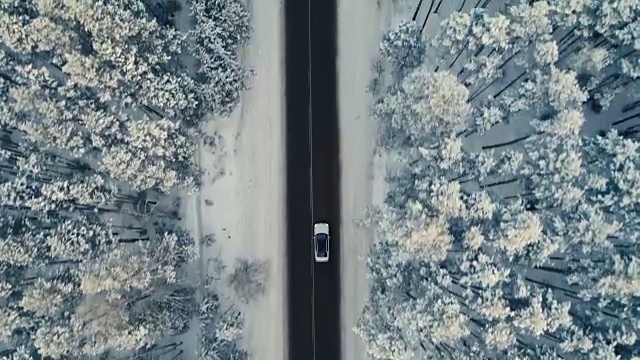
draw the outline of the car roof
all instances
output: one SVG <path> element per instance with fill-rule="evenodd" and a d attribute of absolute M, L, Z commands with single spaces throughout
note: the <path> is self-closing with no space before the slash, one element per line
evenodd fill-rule
<path fill-rule="evenodd" d="M 328 250 L 329 242 L 329 241 L 328 237 L 323 237 L 319 239 L 316 236 L 316 242 L 315 240 L 316 246 L 316 252 L 322 254 L 326 254 Z"/>

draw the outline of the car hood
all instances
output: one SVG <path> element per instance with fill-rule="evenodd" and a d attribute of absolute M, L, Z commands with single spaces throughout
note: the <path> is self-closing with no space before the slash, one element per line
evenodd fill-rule
<path fill-rule="evenodd" d="M 328 224 L 324 223 L 318 223 L 314 225 L 314 234 L 323 233 L 328 234 L 329 230 L 329 228 Z"/>

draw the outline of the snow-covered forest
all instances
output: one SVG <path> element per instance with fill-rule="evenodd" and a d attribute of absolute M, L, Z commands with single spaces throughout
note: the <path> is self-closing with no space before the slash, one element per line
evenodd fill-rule
<path fill-rule="evenodd" d="M 238 0 L 193 0 L 189 2 L 147 0 L 93 1 L 57 0 L 0 0 L 0 261 L 0 356 L 7 360 L 54 358 L 77 359 L 192 359 L 195 355 L 182 348 L 178 336 L 189 331 L 204 332 L 200 359 L 243 359 L 248 355 L 234 345 L 242 331 L 242 315 L 234 309 L 221 306 L 215 289 L 206 288 L 190 270 L 198 257 L 198 240 L 182 227 L 179 216 L 179 196 L 198 190 L 201 171 L 193 159 L 204 134 L 200 127 L 205 116 L 229 114 L 237 104 L 250 72 L 240 64 L 237 52 L 250 35 L 249 14 Z M 185 10 L 193 23 L 188 31 L 175 26 L 175 13 Z"/>
<path fill-rule="evenodd" d="M 408 20 L 384 35 L 380 47 L 379 77 L 372 84 L 377 98 L 371 114 L 379 129 L 378 149 L 394 159 L 385 205 L 369 212 L 368 221 L 377 234 L 367 261 L 371 289 L 356 330 L 365 341 L 371 359 L 630 359 L 640 355 L 640 134 L 640 0 L 559 0 L 494 2 L 489 0 L 463 2 L 440 25 L 438 34 L 425 34 L 421 23 Z M 438 5 L 443 1 L 424 1 L 424 6 Z"/>

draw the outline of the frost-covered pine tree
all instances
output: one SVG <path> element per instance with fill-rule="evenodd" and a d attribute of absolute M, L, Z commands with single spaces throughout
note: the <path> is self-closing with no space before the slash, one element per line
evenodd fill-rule
<path fill-rule="evenodd" d="M 137 0 L 116 3 L 99 1 L 78 2 L 46 1 L 4 2 L 0 5 L 0 97 L 0 306 L 1 310 L 0 340 L 8 348 L 0 354 L 12 359 L 104 356 L 110 351 L 133 352 L 151 347 L 162 337 L 184 334 L 196 312 L 193 285 L 184 278 L 183 266 L 195 256 L 194 240 L 175 224 L 174 210 L 163 205 L 175 189 L 194 189 L 199 174 L 192 161 L 201 104 L 199 85 L 183 69 L 177 57 L 188 48 L 187 36 L 155 22 Z M 227 338 L 234 334 L 231 317 L 225 324 Z"/>
<path fill-rule="evenodd" d="M 419 28 L 417 23 L 413 21 L 406 21 L 401 23 L 398 27 L 389 31 L 383 35 L 380 45 L 380 52 L 382 56 L 388 60 L 397 72 L 404 73 L 413 69 L 421 64 L 424 59 L 426 45 L 422 39 Z"/>
<path fill-rule="evenodd" d="M 53 357 L 68 356 L 97 355 L 111 349 L 134 350 L 155 341 L 159 337 L 179 331 L 178 324 L 186 324 L 193 314 L 187 305 L 194 300 L 188 292 L 189 285 L 179 283 L 180 277 L 178 269 L 194 255 L 193 241 L 185 231 L 164 226 L 161 233 L 141 236 L 140 229 L 115 226 L 109 218 L 100 216 L 103 212 L 118 211 L 110 208 L 108 202 L 98 207 L 90 202 L 84 202 L 85 196 L 76 188 L 74 193 L 49 192 L 34 173 L 18 168 L 25 176 L 1 183 L 0 196 L 2 200 L 0 230 L 0 250 L 0 275 L 2 279 L 0 302 L 5 310 L 2 337 L 4 342 L 31 347 L 40 355 Z M 129 237 L 138 231 L 138 237 Z M 120 234 L 125 229 L 129 235 Z"/>
<path fill-rule="evenodd" d="M 240 339 L 244 329 L 244 318 L 242 314 L 233 307 L 222 309 L 219 296 L 215 293 L 211 291 L 207 291 L 203 297 L 198 310 L 198 316 L 201 334 L 200 341 L 200 345 L 198 357 L 201 359 L 213 359 L 248 360 L 249 354 L 238 347 L 237 341 Z"/>
<path fill-rule="evenodd" d="M 465 129 L 465 124 L 470 108 L 467 103 L 468 97 L 468 90 L 462 85 L 458 83 L 455 76 L 447 72 L 434 73 L 426 67 L 419 67 L 406 76 L 400 85 L 393 88 L 392 92 L 377 103 L 374 110 L 376 118 L 385 129 L 383 134 L 388 135 L 389 139 L 382 139 L 384 146 L 415 146 L 429 142 L 435 136 L 439 137 L 457 133 Z"/>
<path fill-rule="evenodd" d="M 633 137 L 637 114 L 612 122 L 616 97 L 638 92 L 634 71 L 636 22 L 640 9 L 636 2 L 557 1 L 513 2 L 494 14 L 483 8 L 451 14 L 443 23 L 431 46 L 440 59 L 435 66 L 424 62 L 405 77 L 391 83 L 374 107 L 374 120 L 381 124 L 382 148 L 398 162 L 399 170 L 390 176 L 386 203 L 371 215 L 377 237 L 367 260 L 371 282 L 370 296 L 355 330 L 366 340 L 369 355 L 375 359 L 422 357 L 428 359 L 486 358 L 553 359 L 564 358 L 609 359 L 638 357 L 638 255 L 638 143 Z M 504 139 L 504 129 L 518 129 L 521 134 Z M 620 131 L 609 129 L 612 125 L 631 124 Z M 629 112 L 639 106 L 634 101 L 623 110 Z"/>
<path fill-rule="evenodd" d="M 193 0 L 191 6 L 191 13 L 195 23 L 195 27 L 191 34 L 194 38 L 195 48 L 195 57 L 197 61 L 197 73 L 201 81 L 200 91 L 206 109 L 217 115 L 228 115 L 238 104 L 242 92 L 247 89 L 247 80 L 252 73 L 241 64 L 238 54 L 238 49 L 248 41 L 251 28 L 249 19 L 250 15 L 241 1 L 235 0 Z"/>
<path fill-rule="evenodd" d="M 183 35 L 122 6 L 97 2 L 84 2 L 71 5 L 61 2 L 29 2 L 22 3 L 3 3 L 0 39 L 6 46 L 0 55 L 0 67 L 5 75 L 1 87 L 3 123 L 23 133 L 23 139 L 44 148 L 49 147 L 63 151 L 69 156 L 97 164 L 97 170 L 115 179 L 127 182 L 137 190 L 152 188 L 167 191 L 177 187 L 191 188 L 197 183 L 192 162 L 193 137 L 198 131 L 191 127 L 199 105 L 195 82 L 181 70 L 176 57 L 185 49 L 186 43 Z M 119 28 L 114 24 L 128 24 Z"/>

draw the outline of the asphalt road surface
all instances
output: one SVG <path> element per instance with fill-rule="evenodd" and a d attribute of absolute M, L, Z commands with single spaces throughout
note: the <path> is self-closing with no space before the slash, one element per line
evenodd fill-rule
<path fill-rule="evenodd" d="M 288 307 L 288 339 L 290 360 L 340 360 L 340 298 L 339 259 L 340 223 L 339 144 L 336 84 L 336 0 L 285 0 L 286 122 L 287 170 L 287 211 L 288 231 L 287 235 Z M 313 223 L 323 221 L 330 224 L 330 261 L 326 263 L 315 263 L 313 259 L 312 234 Z"/>
<path fill-rule="evenodd" d="M 309 3 L 305 0 L 285 0 L 285 67 L 286 125 L 287 203 L 287 253 L 288 355 L 289 360 L 302 360 L 313 359 L 313 311 L 311 298 L 313 293 L 313 271 L 311 237 L 311 150 L 310 127 L 309 28 Z M 276 323 L 273 331 L 279 331 Z"/>
<path fill-rule="evenodd" d="M 311 107 L 312 149 L 312 214 L 314 222 L 326 221 L 330 227 L 330 259 L 328 263 L 314 264 L 314 320 L 315 360 L 339 360 L 341 352 L 340 301 L 340 217 L 340 179 L 339 134 L 337 106 L 336 67 L 336 0 L 311 0 L 310 22 L 311 42 Z"/>

